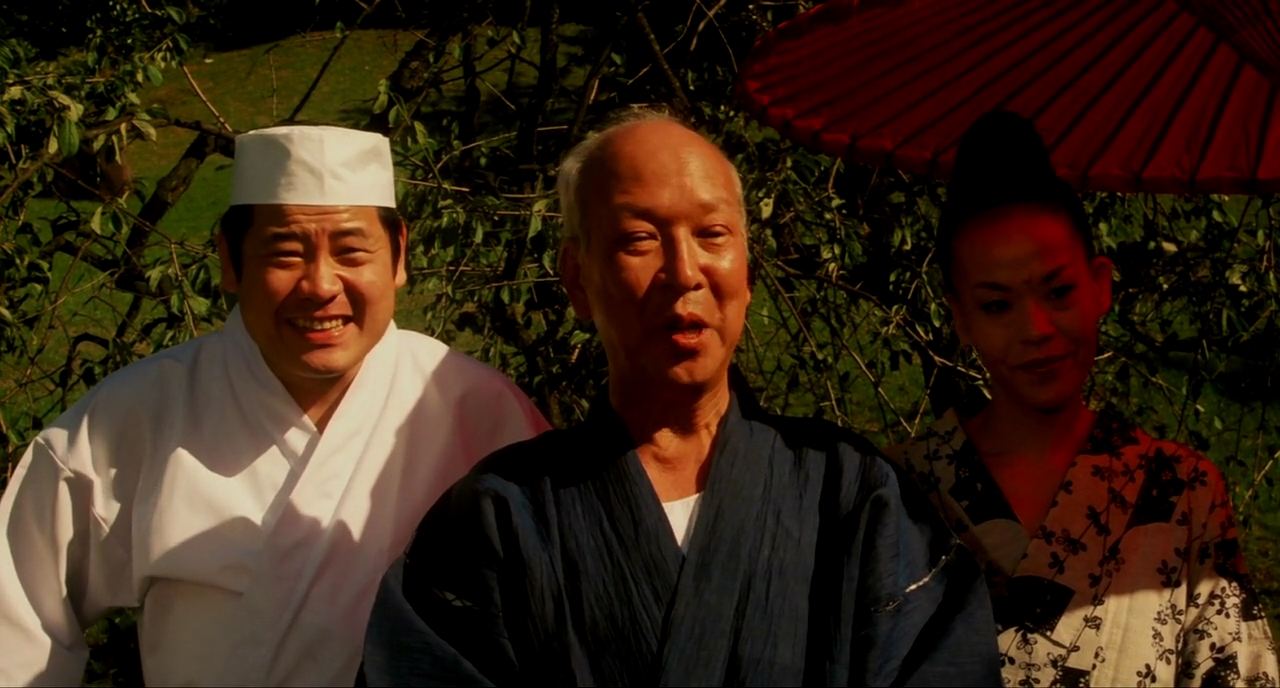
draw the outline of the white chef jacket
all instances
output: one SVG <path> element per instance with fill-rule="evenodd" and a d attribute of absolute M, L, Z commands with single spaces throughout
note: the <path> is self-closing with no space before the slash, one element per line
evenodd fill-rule
<path fill-rule="evenodd" d="M 352 685 L 360 662 L 365 626 L 380 578 L 410 541 L 415 527 L 436 498 L 486 453 L 546 430 L 546 422 L 521 391 L 500 373 L 424 335 L 391 328 L 369 353 L 322 435 L 269 369 L 235 309 L 223 329 L 144 359 L 107 378 L 37 437 L 25 454 L 0 502 L 0 684 L 79 685 L 88 653 L 82 631 L 114 607 L 140 607 L 139 638 L 144 678 L 152 685 Z"/>

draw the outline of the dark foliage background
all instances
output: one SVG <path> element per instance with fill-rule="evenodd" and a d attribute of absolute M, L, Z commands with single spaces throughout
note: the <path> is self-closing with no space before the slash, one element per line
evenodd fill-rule
<path fill-rule="evenodd" d="M 964 396 L 983 394 L 982 368 L 955 340 L 942 305 L 931 237 L 945 190 L 939 182 L 816 156 L 749 120 L 731 99 L 735 70 L 757 37 L 813 3 L 736 0 L 661 0 L 645 3 L 572 3 L 554 0 L 298 1 L 269 16 L 245 0 L 0 3 L 0 449 L 11 468 L 33 435 L 97 381 L 129 362 L 218 326 L 229 306 L 216 289 L 216 264 L 208 232 L 168 233 L 157 227 L 210 159 L 230 155 L 231 132 L 213 116 L 185 120 L 143 105 L 138 95 L 194 56 L 323 29 L 347 38 L 356 27 L 397 28 L 413 36 L 396 69 L 371 83 L 351 121 L 392 136 L 403 181 L 401 211 L 411 220 L 410 287 L 403 295 L 400 319 L 508 372 L 558 426 L 580 419 L 604 378 L 604 358 L 589 329 L 575 322 L 554 274 L 558 218 L 553 192 L 555 166 L 563 152 L 606 114 L 620 107 L 661 103 L 688 118 L 724 148 L 742 172 L 750 218 L 755 296 L 738 360 L 768 408 L 793 414 L 826 416 L 885 444 L 903 440 Z M 1091 404 L 1120 408 L 1152 432 L 1207 452 L 1229 477 L 1251 562 L 1271 610 L 1278 609 L 1276 460 L 1278 456 L 1276 228 L 1280 206 L 1273 197 L 1167 197 L 1085 194 L 1100 250 L 1116 262 L 1116 303 L 1103 326 L 1102 349 L 1088 391 Z M 134 138 L 153 138 L 158 127 L 197 132 L 174 166 L 152 183 L 111 184 L 110 166 Z M 90 633 L 95 655 L 87 680 L 103 684 L 138 682 L 136 639 L 129 614 L 119 614 Z M 331 61 L 325 61 L 309 86 L 323 83 Z"/>

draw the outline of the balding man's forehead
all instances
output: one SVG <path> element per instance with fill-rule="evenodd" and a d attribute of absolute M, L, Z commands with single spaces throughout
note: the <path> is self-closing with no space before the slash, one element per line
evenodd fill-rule
<path fill-rule="evenodd" d="M 725 181 L 737 186 L 736 169 L 720 149 L 696 132 L 673 122 L 636 122 L 608 133 L 608 139 L 604 140 L 583 163 L 583 181 L 616 182 L 636 175 L 655 174 L 679 174 L 683 176 L 722 176 Z"/>

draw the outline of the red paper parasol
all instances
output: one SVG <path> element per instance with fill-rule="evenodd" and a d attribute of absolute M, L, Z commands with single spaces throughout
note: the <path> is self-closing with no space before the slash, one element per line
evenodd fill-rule
<path fill-rule="evenodd" d="M 1280 0 L 922 0 L 874 1 L 838 0 L 818 7 L 779 27 L 756 45 L 739 75 L 739 97 L 752 113 L 787 136 L 830 155 L 947 178 L 960 135 L 982 112 L 1005 108 L 1031 118 L 1044 136 L 1059 174 L 1078 189 L 1167 193 L 1275 193 L 1280 185 Z"/>

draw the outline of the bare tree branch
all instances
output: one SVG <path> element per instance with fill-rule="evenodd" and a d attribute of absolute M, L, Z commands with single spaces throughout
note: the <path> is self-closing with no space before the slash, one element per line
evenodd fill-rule
<path fill-rule="evenodd" d="M 285 121 L 291 122 L 295 121 L 311 97 L 333 61 L 354 30 L 358 28 L 365 19 L 381 4 L 382 0 L 374 0 L 364 11 L 350 29 L 346 30 L 331 51 L 297 104 Z"/>
<path fill-rule="evenodd" d="M 229 132 L 233 131 L 232 127 L 230 126 L 204 94 L 185 64 L 182 64 L 180 67 L 192 89 L 198 97 L 223 128 Z"/>
<path fill-rule="evenodd" d="M 659 67 L 671 87 L 679 108 L 687 115 L 693 112 L 692 106 L 683 89 L 678 79 L 667 62 L 662 49 L 643 11 L 638 11 L 636 15 L 637 22 L 647 40 L 653 54 L 655 62 Z"/>

